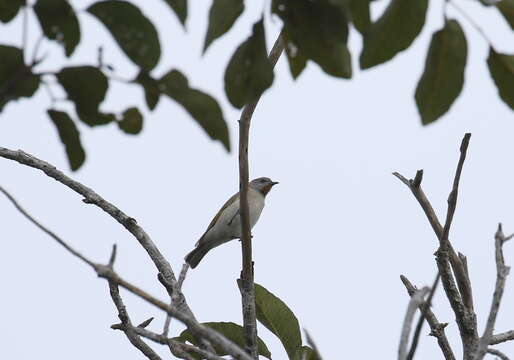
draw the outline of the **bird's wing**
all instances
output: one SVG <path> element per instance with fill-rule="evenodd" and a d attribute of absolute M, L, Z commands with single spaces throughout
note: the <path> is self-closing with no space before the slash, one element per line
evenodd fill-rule
<path fill-rule="evenodd" d="M 239 197 L 239 193 L 236 193 L 228 199 L 224 205 L 221 208 L 216 215 L 212 220 L 204 233 L 201 237 L 196 244 L 197 245 L 199 244 L 210 229 L 214 226 L 221 215 L 226 208 L 231 204 Z"/>

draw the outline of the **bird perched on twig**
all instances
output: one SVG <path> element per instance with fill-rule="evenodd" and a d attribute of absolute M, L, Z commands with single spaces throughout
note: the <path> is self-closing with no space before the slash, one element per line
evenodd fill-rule
<path fill-rule="evenodd" d="M 237 239 L 241 237 L 240 200 L 239 192 L 231 197 L 222 207 L 214 217 L 204 233 L 195 245 L 196 247 L 185 257 L 185 261 L 194 269 L 206 254 L 212 249 L 231 240 Z M 248 194 L 249 215 L 250 229 L 256 224 L 265 205 L 265 198 L 273 186 L 279 184 L 266 177 L 262 177 L 253 180 L 249 183 Z"/>

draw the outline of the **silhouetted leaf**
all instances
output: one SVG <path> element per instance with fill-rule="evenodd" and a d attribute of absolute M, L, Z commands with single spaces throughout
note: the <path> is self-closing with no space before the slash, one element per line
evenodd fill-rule
<path fill-rule="evenodd" d="M 25 0 L 0 0 L 0 21 L 4 23 L 8 23 L 9 22 L 17 15 L 20 9 L 24 4 L 25 6 Z"/>
<path fill-rule="evenodd" d="M 455 20 L 448 20 L 445 24 L 444 28 L 434 33 L 431 41 L 426 60 L 425 69 L 416 89 L 415 97 L 417 105 L 423 124 L 426 125 L 436 120 L 447 112 L 460 93 L 464 83 L 464 74 L 467 58 L 467 43 L 465 35 L 459 23 Z"/>
<path fill-rule="evenodd" d="M 241 326 L 231 322 L 209 322 L 201 324 L 215 330 L 220 333 L 233 342 L 243 348 L 245 347 L 244 329 Z M 197 339 L 191 334 L 189 330 L 184 330 L 175 340 L 183 342 L 188 342 L 194 345 L 198 345 Z M 259 338 L 257 339 L 258 345 L 258 349 L 259 355 L 263 356 L 271 360 L 271 354 L 263 341 Z M 228 354 L 218 347 L 219 346 L 214 345 L 216 352 L 219 356 L 224 356 Z"/>
<path fill-rule="evenodd" d="M 216 100 L 209 95 L 198 90 L 190 88 L 186 77 L 177 70 L 172 70 L 162 77 L 159 81 L 159 89 L 161 93 L 165 94 L 183 106 L 206 132 L 213 140 L 218 140 L 223 144 L 227 151 L 230 151 L 230 146 L 228 129 L 222 113 L 221 109 Z"/>
<path fill-rule="evenodd" d="M 64 47 L 66 56 L 70 57 L 80 40 L 80 29 L 78 20 L 73 9 L 66 0 L 38 0 L 34 7 L 35 12 L 46 37 L 50 39 L 55 40 Z"/>
<path fill-rule="evenodd" d="M 289 359 L 293 360 L 297 352 L 301 346 L 301 334 L 298 321 L 294 314 L 284 302 L 260 285 L 255 283 L 255 290 L 256 312 L 257 319 L 269 330 L 279 338 L 287 352 Z"/>
<path fill-rule="evenodd" d="M 68 96 L 75 104 L 77 114 L 82 121 L 91 126 L 107 124 L 115 119 L 114 115 L 110 114 L 100 113 L 99 108 L 100 103 L 104 100 L 108 86 L 108 82 L 106 76 L 97 68 L 90 66 L 80 66 L 76 67 L 70 67 L 62 69 L 57 75 L 58 80 L 65 90 Z"/>
<path fill-rule="evenodd" d="M 363 35 L 369 28 L 371 24 L 370 11 L 370 0 L 348 0 L 348 6 L 350 11 L 351 17 L 352 22 L 355 28 Z"/>
<path fill-rule="evenodd" d="M 144 88 L 145 98 L 146 102 L 149 109 L 152 110 L 155 108 L 160 98 L 160 93 L 157 80 L 153 79 L 148 73 L 141 71 L 135 80 L 135 82 L 140 84 Z"/>
<path fill-rule="evenodd" d="M 227 66 L 224 77 L 225 85 L 225 91 L 231 104 L 237 108 L 241 108 L 246 104 L 258 98 L 266 89 L 270 87 L 273 81 L 273 68 L 268 58 L 266 48 L 263 19 L 254 24 L 252 35 L 236 49 Z"/>
<path fill-rule="evenodd" d="M 499 10 L 512 29 L 514 29 L 514 0 L 503 0 L 497 3 L 496 2 L 496 6 Z"/>
<path fill-rule="evenodd" d="M 33 74 L 30 68 L 25 65 L 23 59 L 23 51 L 20 49 L 12 46 L 0 45 L 0 112 L 7 103 L 12 100 L 15 100 L 21 97 L 31 97 L 35 93 L 39 86 L 40 81 L 39 76 Z"/>
<path fill-rule="evenodd" d="M 171 7 L 176 14 L 182 24 L 183 25 L 184 25 L 186 20 L 188 11 L 187 10 L 187 0 L 165 0 L 167 4 Z"/>
<path fill-rule="evenodd" d="M 60 138 L 65 147 L 66 152 L 71 169 L 74 171 L 81 167 L 85 160 L 85 153 L 80 141 L 80 135 L 73 121 L 66 112 L 54 110 L 48 110 L 47 112 L 57 129 Z"/>
<path fill-rule="evenodd" d="M 128 134 L 138 134 L 142 130 L 143 124 L 143 117 L 139 111 L 135 106 L 124 111 L 122 115 L 122 120 L 118 122 L 119 128 Z"/>
<path fill-rule="evenodd" d="M 318 360 L 316 354 L 313 350 L 313 349 L 307 346 L 301 346 L 303 347 L 299 348 L 294 357 L 294 360 Z"/>
<path fill-rule="evenodd" d="M 157 32 L 154 26 L 146 16 L 141 12 L 139 8 L 132 4 L 124 1 L 108 0 L 98 2 L 90 6 L 87 11 L 97 17 L 108 29 L 118 44 L 129 58 L 136 64 L 143 69 L 148 71 L 154 68 L 158 62 L 161 54 L 160 44 Z"/>
<path fill-rule="evenodd" d="M 290 40 L 287 32 L 283 32 L 283 40 L 285 44 L 285 50 L 291 74 L 295 80 L 299 75 L 300 75 L 306 66 L 307 58 L 303 55 L 295 44 Z"/>
<path fill-rule="evenodd" d="M 508 55 L 495 52 L 491 46 L 487 62 L 490 73 L 497 87 L 500 97 L 510 108 L 514 110 L 514 55 Z"/>
<path fill-rule="evenodd" d="M 244 4 L 243 0 L 213 0 L 209 14 L 209 23 L 205 40 L 203 52 L 205 52 L 212 42 L 227 32 L 232 26 L 243 11 L 244 9 Z"/>
<path fill-rule="evenodd" d="M 393 58 L 395 55 L 409 47 L 421 31 L 425 22 L 426 15 L 428 4 L 428 0 L 392 0 L 380 18 L 370 26 L 364 37 L 363 48 L 360 57 L 360 68 L 366 69 L 385 62 Z"/>
<path fill-rule="evenodd" d="M 351 78 L 352 74 L 351 63 L 351 56 L 347 47 L 348 27 L 344 7 L 327 0 L 273 0 L 272 10 L 284 21 L 284 30 L 287 34 L 288 42 L 285 47 L 298 48 L 301 55 L 316 62 L 325 72 L 331 75 L 344 78 Z"/>

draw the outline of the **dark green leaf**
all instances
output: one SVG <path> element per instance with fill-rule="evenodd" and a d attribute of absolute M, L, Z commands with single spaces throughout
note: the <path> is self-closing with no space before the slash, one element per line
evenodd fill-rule
<path fill-rule="evenodd" d="M 305 69 L 307 60 L 308 60 L 300 51 L 297 46 L 293 43 L 289 37 L 287 32 L 283 32 L 283 40 L 285 44 L 285 50 L 289 65 L 290 71 L 295 80 L 302 72 Z"/>
<path fill-rule="evenodd" d="M 350 0 L 348 5 L 350 10 L 351 18 L 353 24 L 356 29 L 362 34 L 363 34 L 367 31 L 371 24 L 370 11 L 370 0 Z"/>
<path fill-rule="evenodd" d="M 227 125 L 223 117 L 221 109 L 216 100 L 209 95 L 198 90 L 190 88 L 186 77 L 177 70 L 172 70 L 162 77 L 159 81 L 159 89 L 161 93 L 165 94 L 183 106 L 206 132 L 213 140 L 218 140 L 223 144 L 227 151 L 230 151 L 230 145 Z"/>
<path fill-rule="evenodd" d="M 220 333 L 233 342 L 243 348 L 245 347 L 244 330 L 241 326 L 231 322 L 209 322 L 201 324 L 215 330 Z M 194 345 L 198 345 L 198 341 L 188 330 L 184 330 L 176 340 L 183 342 L 188 342 Z M 271 360 L 271 354 L 263 341 L 258 337 L 258 349 L 259 355 L 263 356 Z M 228 354 L 215 345 L 214 347 L 218 356 L 224 356 Z"/>
<path fill-rule="evenodd" d="M 144 88 L 145 98 L 146 102 L 149 109 L 152 110 L 155 108 L 160 98 L 160 93 L 157 80 L 153 79 L 148 73 L 144 72 L 140 72 L 135 80 L 135 82 L 140 84 Z"/>
<path fill-rule="evenodd" d="M 0 57 L 1 61 L 0 68 L 0 112 L 7 103 L 12 100 L 15 100 L 21 97 L 31 97 L 36 91 L 38 89 L 40 80 L 38 76 L 32 73 L 31 69 L 24 64 L 23 59 L 23 51 L 18 48 L 10 46 L 0 45 Z"/>
<path fill-rule="evenodd" d="M 38 0 L 34 7 L 35 12 L 46 37 L 50 39 L 55 40 L 59 43 L 64 46 L 66 56 L 70 57 L 80 40 L 80 29 L 78 20 L 73 9 L 66 0 Z"/>
<path fill-rule="evenodd" d="M 348 26 L 344 7 L 337 3 L 326 0 L 273 0 L 273 11 L 284 21 L 284 29 L 287 34 L 288 42 L 285 47 L 297 48 L 301 56 L 314 61 L 328 74 L 339 77 L 348 78 L 352 77 L 351 56 L 346 44 L 348 35 Z M 298 68 L 297 64 L 289 67 Z"/>
<path fill-rule="evenodd" d="M 243 43 L 236 50 L 229 62 L 226 69 L 224 78 L 225 84 L 225 91 L 231 104 L 237 108 L 241 108 L 246 104 L 258 98 L 266 89 L 270 87 L 273 81 L 273 67 L 268 59 L 266 47 L 263 21 L 262 19 L 254 24 L 252 35 Z"/>
<path fill-rule="evenodd" d="M 415 97 L 417 105 L 423 124 L 426 125 L 436 120 L 447 112 L 460 93 L 464 83 L 464 74 L 467 58 L 467 43 L 464 32 L 459 24 L 456 20 L 447 20 L 444 28 L 434 33 L 431 41 L 426 60 L 425 69 L 416 89 Z"/>
<path fill-rule="evenodd" d="M 8 23 L 9 22 L 17 15 L 20 9 L 24 4 L 25 6 L 25 0 L 0 0 L 0 21 L 4 23 Z"/>
<path fill-rule="evenodd" d="M 70 166 L 73 171 L 79 169 L 85 161 L 85 153 L 80 141 L 80 135 L 73 121 L 66 112 L 64 112 L 53 110 L 46 111 L 56 127 L 62 143 L 64 144 Z"/>
<path fill-rule="evenodd" d="M 321 360 L 313 349 L 308 346 L 302 346 L 296 353 L 294 359 L 295 360 Z"/>
<path fill-rule="evenodd" d="M 395 55 L 409 47 L 421 31 L 425 22 L 426 15 L 428 4 L 428 0 L 392 0 L 380 18 L 370 26 L 364 37 L 363 48 L 360 57 L 360 65 L 363 70 L 385 62 L 393 58 Z"/>
<path fill-rule="evenodd" d="M 75 103 L 76 110 L 77 114 L 82 121 L 91 126 L 107 124 L 115 119 L 114 115 L 110 114 L 104 114 L 99 112 L 99 108 L 100 104 L 105 98 L 108 86 L 108 82 L 106 76 L 97 68 L 90 66 L 80 66 L 76 67 L 63 68 L 57 75 L 58 80 L 65 90 L 69 99 Z"/>
<path fill-rule="evenodd" d="M 96 3 L 89 7 L 88 11 L 99 19 L 109 30 L 118 44 L 129 58 L 136 64 L 143 69 L 148 71 L 154 68 L 158 62 L 161 54 L 160 44 L 157 32 L 151 21 L 141 12 L 139 8 L 132 4 L 124 1 L 107 0 Z"/>
<path fill-rule="evenodd" d="M 244 4 L 243 0 L 213 0 L 209 14 L 209 24 L 205 40 L 203 52 L 205 52 L 212 42 L 227 32 L 232 26 L 243 11 L 244 9 Z"/>
<path fill-rule="evenodd" d="M 298 321 L 294 314 L 284 302 L 264 288 L 258 284 L 255 284 L 256 313 L 258 321 L 279 338 L 287 352 L 289 359 L 293 360 L 295 355 L 301 346 L 301 334 Z"/>
<path fill-rule="evenodd" d="M 167 4 L 171 7 L 176 14 L 182 24 L 183 25 L 184 25 L 187 17 L 187 0 L 165 0 Z"/>
<path fill-rule="evenodd" d="M 501 98 L 510 108 L 514 110 L 514 55 L 508 55 L 495 52 L 491 47 L 487 61 L 490 73 L 495 83 Z"/>
<path fill-rule="evenodd" d="M 496 2 L 496 6 L 499 10 L 512 29 L 514 30 L 514 0 L 503 0 L 497 3 Z"/>
<path fill-rule="evenodd" d="M 138 134 L 142 130 L 143 124 L 143 117 L 139 111 L 136 107 L 132 107 L 123 112 L 122 116 L 122 120 L 117 123 L 120 129 L 129 134 Z"/>

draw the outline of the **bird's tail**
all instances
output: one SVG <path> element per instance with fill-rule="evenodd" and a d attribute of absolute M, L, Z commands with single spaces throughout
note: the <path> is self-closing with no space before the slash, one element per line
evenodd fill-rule
<path fill-rule="evenodd" d="M 211 248 L 206 244 L 197 244 L 199 245 L 188 254 L 186 255 L 185 260 L 191 267 L 191 268 L 195 268 Z"/>

